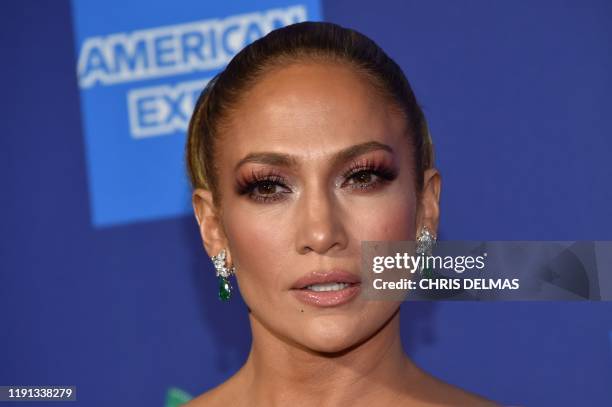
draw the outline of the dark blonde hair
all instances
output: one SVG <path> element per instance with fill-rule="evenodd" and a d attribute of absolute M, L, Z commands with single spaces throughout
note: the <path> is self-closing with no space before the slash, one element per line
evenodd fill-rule
<path fill-rule="evenodd" d="M 189 124 L 186 151 L 187 170 L 193 188 L 203 188 L 212 191 L 215 204 L 219 203 L 217 179 L 217 170 L 215 166 L 215 143 L 224 122 L 243 94 L 255 84 L 256 80 L 272 69 L 303 61 L 327 61 L 344 63 L 364 74 L 378 92 L 392 102 L 392 106 L 402 113 L 407 121 L 414 164 L 413 170 L 417 192 L 422 192 L 424 171 L 433 166 L 433 147 L 424 115 L 402 70 L 375 42 L 359 32 L 328 22 L 301 22 L 277 29 L 242 49 L 229 63 L 226 68 L 211 79 L 199 97 Z"/>

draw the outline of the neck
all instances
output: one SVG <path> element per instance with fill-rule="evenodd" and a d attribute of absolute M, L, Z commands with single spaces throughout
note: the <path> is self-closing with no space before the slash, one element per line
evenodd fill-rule
<path fill-rule="evenodd" d="M 382 400 L 396 396 L 405 391 L 407 382 L 418 374 L 418 369 L 409 359 L 402 348 L 399 326 L 399 308 L 380 330 L 361 343 L 345 351 L 333 353 L 320 353 L 296 345 L 273 334 L 254 317 L 250 316 L 253 335 L 253 342 L 249 356 L 242 370 L 242 383 L 252 405 L 286 405 L 297 400 L 307 402 L 306 405 L 350 405 L 349 403 L 358 401 L 362 403 L 369 399 L 379 405 Z"/>

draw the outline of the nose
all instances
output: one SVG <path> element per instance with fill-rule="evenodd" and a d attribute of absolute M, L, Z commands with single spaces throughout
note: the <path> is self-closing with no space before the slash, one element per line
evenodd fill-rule
<path fill-rule="evenodd" d="M 304 191 L 300 197 L 299 207 L 297 213 L 296 229 L 297 235 L 296 243 L 297 245 L 297 251 L 301 254 L 305 254 L 311 251 L 321 254 L 325 254 L 331 250 L 341 250 L 347 247 L 348 241 L 347 233 L 343 219 L 342 212 L 338 206 L 338 202 L 334 199 L 333 194 L 323 188 L 318 188 Z"/>

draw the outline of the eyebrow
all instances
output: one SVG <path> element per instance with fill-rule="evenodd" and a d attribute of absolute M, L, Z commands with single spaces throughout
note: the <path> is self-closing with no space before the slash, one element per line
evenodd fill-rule
<path fill-rule="evenodd" d="M 267 164 L 277 166 L 293 168 L 297 167 L 298 162 L 295 156 L 283 153 L 269 152 L 260 152 L 256 153 L 249 153 L 236 164 L 235 169 L 236 171 L 243 165 L 247 163 L 254 163 Z M 369 141 L 348 147 L 334 154 L 331 159 L 334 165 L 344 162 L 368 152 L 379 150 L 384 150 L 393 153 L 393 149 L 389 145 L 375 141 Z"/>

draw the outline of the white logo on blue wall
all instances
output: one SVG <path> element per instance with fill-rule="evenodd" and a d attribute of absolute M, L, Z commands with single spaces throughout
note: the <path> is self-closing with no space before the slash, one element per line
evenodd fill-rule
<path fill-rule="evenodd" d="M 135 138 L 141 138 L 166 134 L 171 134 L 178 131 L 185 131 L 195 104 L 200 93 L 210 78 L 202 81 L 183 82 L 175 86 L 166 85 L 130 90 L 127 96 L 128 100 L 129 118 L 131 135 Z"/>
<path fill-rule="evenodd" d="M 197 98 L 209 79 L 225 66 L 240 49 L 274 29 L 302 21 L 319 19 L 319 2 L 312 0 L 302 1 L 298 4 L 269 0 L 254 3 L 246 0 L 228 3 L 187 0 L 179 7 L 170 7 L 165 0 L 133 0 L 127 5 L 121 0 L 94 2 L 86 0 L 72 0 L 77 56 L 77 71 L 80 90 L 87 161 L 92 222 L 99 226 L 180 215 L 191 211 L 188 186 L 184 168 L 184 151 L 185 133 Z M 123 10 L 120 19 L 112 10 Z"/>
<path fill-rule="evenodd" d="M 106 85 L 123 82 L 177 75 L 191 72 L 218 69 L 224 66 L 240 49 L 276 28 L 306 20 L 307 16 L 306 8 L 301 5 L 280 9 L 276 9 L 234 16 L 223 19 L 212 19 L 189 23 L 135 31 L 131 33 L 116 33 L 111 35 L 87 38 L 83 44 L 78 63 L 79 85 L 84 89 L 99 83 Z"/>
<path fill-rule="evenodd" d="M 188 23 L 88 38 L 83 43 L 78 63 L 79 85 L 83 90 L 97 85 L 105 86 L 125 82 L 130 82 L 202 71 L 217 70 L 225 66 L 240 49 L 274 29 L 307 19 L 305 6 L 299 5 L 291 7 L 233 16 L 223 19 L 211 19 Z M 186 130 L 188 121 L 199 92 L 206 84 L 207 80 L 183 82 L 173 86 L 168 85 L 130 90 L 127 94 L 131 136 L 135 138 L 163 135 Z"/>

